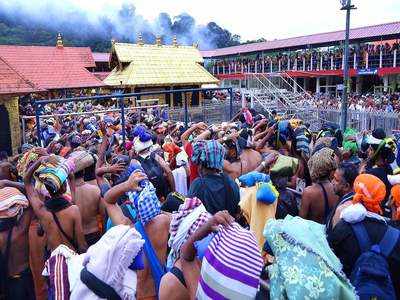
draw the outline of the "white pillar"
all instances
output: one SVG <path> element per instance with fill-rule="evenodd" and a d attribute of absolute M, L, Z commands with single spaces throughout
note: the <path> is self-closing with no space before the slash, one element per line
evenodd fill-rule
<path fill-rule="evenodd" d="M 255 61 L 255 71 L 254 69 L 255 73 L 259 73 L 257 71 L 257 61 Z"/>
<path fill-rule="evenodd" d="M 266 72 L 265 71 L 265 62 L 263 59 L 262 64 L 262 73 Z"/>
<path fill-rule="evenodd" d="M 353 68 L 356 69 L 357 69 L 357 58 L 356 53 L 354 53 L 353 58 Z"/>
<path fill-rule="evenodd" d="M 294 63 L 294 70 L 298 71 L 297 70 L 297 56 Z"/>
<path fill-rule="evenodd" d="M 303 57 L 303 71 L 305 71 L 305 57 Z"/>
<path fill-rule="evenodd" d="M 237 73 L 237 64 L 235 61 L 234 66 L 234 73 Z"/>
<path fill-rule="evenodd" d="M 313 57 L 311 53 L 310 62 L 310 70 L 313 70 Z"/>
<path fill-rule="evenodd" d="M 297 93 L 298 86 L 297 82 L 297 78 L 295 78 L 297 77 L 293 78 L 294 82 L 293 89 L 294 93 Z"/>
<path fill-rule="evenodd" d="M 316 93 L 320 93 L 320 77 L 317 77 L 316 80 Z"/>
<path fill-rule="evenodd" d="M 386 75 L 383 77 L 384 91 L 385 92 L 389 91 L 388 90 L 389 82 L 389 77 L 390 76 Z"/>
<path fill-rule="evenodd" d="M 278 65 L 278 70 L 280 73 L 281 69 L 281 61 L 279 58 Z"/>
<path fill-rule="evenodd" d="M 247 73 L 250 73 L 250 63 L 248 63 L 247 66 Z"/>
<path fill-rule="evenodd" d="M 331 68 L 329 69 L 333 70 L 333 64 L 334 66 L 333 61 L 333 56 L 331 56 Z"/>
<path fill-rule="evenodd" d="M 341 68 L 343 71 L 344 67 L 344 54 L 342 54 L 342 64 Z"/>
<path fill-rule="evenodd" d="M 272 64 L 272 60 L 270 60 L 270 72 L 271 74 L 273 69 Z"/>
<path fill-rule="evenodd" d="M 397 58 L 397 49 L 395 49 L 393 53 L 393 67 L 397 67 L 396 66 L 397 60 L 396 62 Z"/>
<path fill-rule="evenodd" d="M 288 57 L 288 63 L 287 70 L 290 70 L 290 57 Z"/>
<path fill-rule="evenodd" d="M 241 62 L 241 73 L 244 73 L 243 66 L 244 68 L 243 62 Z"/>
<path fill-rule="evenodd" d="M 367 51 L 366 56 L 366 64 L 365 68 L 368 69 L 369 65 L 369 56 Z"/>
<path fill-rule="evenodd" d="M 379 63 L 379 68 L 383 68 L 382 67 L 383 53 L 381 48 L 380 50 L 380 54 Z"/>
<path fill-rule="evenodd" d="M 322 70 L 323 68 L 323 55 L 321 55 L 320 60 L 320 68 L 318 69 Z"/>

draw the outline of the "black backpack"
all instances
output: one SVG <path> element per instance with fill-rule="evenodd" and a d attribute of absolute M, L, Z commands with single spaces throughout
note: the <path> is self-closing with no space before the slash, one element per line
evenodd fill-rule
<path fill-rule="evenodd" d="M 363 300 L 372 299 L 387 300 L 396 299 L 396 296 L 388 265 L 387 259 L 393 250 L 399 239 L 399 235 L 400 231 L 390 226 L 388 226 L 384 236 L 379 244 L 371 245 L 370 239 L 363 223 L 362 222 L 354 224 L 350 224 L 356 237 L 361 251 L 361 254 L 356 262 L 351 275 L 351 282 L 355 288 L 360 299 Z"/>
<path fill-rule="evenodd" d="M 156 193 L 159 198 L 163 197 L 166 198 L 169 192 L 169 189 L 167 183 L 166 178 L 164 178 L 164 171 L 156 160 L 155 158 L 155 154 L 153 151 L 148 158 L 137 157 L 150 181 L 154 186 L 156 190 Z"/>

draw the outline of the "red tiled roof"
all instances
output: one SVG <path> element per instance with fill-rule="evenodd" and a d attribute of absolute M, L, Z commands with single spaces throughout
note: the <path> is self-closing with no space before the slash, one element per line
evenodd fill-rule
<path fill-rule="evenodd" d="M 109 62 L 110 53 L 105 53 L 93 52 L 93 54 L 92 52 L 93 58 L 95 62 Z"/>
<path fill-rule="evenodd" d="M 95 67 L 95 65 L 90 48 L 86 47 L 62 47 L 60 48 L 48 46 L 18 46 L 0 45 L 0 57 L 2 57 L 20 74 L 30 81 L 37 87 L 41 89 L 81 88 L 86 87 L 98 87 L 105 85 L 85 68 Z"/>
<path fill-rule="evenodd" d="M 20 94 L 29 93 L 33 92 L 37 90 L 34 85 L 24 78 L 7 63 L 4 59 L 0 57 L 0 95 L 9 94 Z"/>
<path fill-rule="evenodd" d="M 345 33 L 343 29 L 342 31 L 337 31 L 303 36 L 277 40 L 262 42 L 217 49 L 211 50 L 201 51 L 203 57 L 211 57 L 253 52 L 265 50 L 270 50 L 294 47 L 306 45 L 321 44 L 340 41 L 344 40 Z M 353 40 L 396 35 L 400 35 L 400 22 L 393 22 L 384 24 L 368 26 L 356 28 L 350 30 L 350 39 Z"/>

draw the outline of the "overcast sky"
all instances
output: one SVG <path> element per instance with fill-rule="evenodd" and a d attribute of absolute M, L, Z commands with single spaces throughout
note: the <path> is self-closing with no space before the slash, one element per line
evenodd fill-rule
<path fill-rule="evenodd" d="M 343 29 L 345 24 L 345 13 L 340 10 L 340 0 L 305 0 L 301 1 L 293 0 L 247 0 L 243 1 L 237 0 L 133 0 L 138 12 L 148 19 L 153 19 L 161 12 L 166 12 L 173 16 L 185 12 L 189 13 L 200 23 L 206 23 L 210 21 L 215 21 L 232 32 L 241 35 L 244 40 L 262 37 L 269 39 L 282 38 Z M 396 21 L 400 21 L 400 0 L 353 0 L 352 2 L 357 6 L 357 10 L 353 11 L 351 23 L 353 27 Z M 107 5 L 119 5 L 124 0 L 96 0 L 97 9 L 102 9 Z M 72 1 L 89 9 L 93 9 L 93 0 L 63 0 Z"/>
<path fill-rule="evenodd" d="M 133 2 L 137 9 L 137 14 L 142 14 L 147 20 L 152 20 L 161 12 L 166 12 L 173 16 L 186 12 L 193 16 L 199 24 L 204 24 L 213 21 L 232 32 L 240 35 L 242 40 L 253 39 L 263 37 L 269 40 L 343 29 L 345 24 L 345 12 L 340 11 L 340 0 L 305 0 L 301 1 L 293 0 L 187 0 L 48 0 L 51 1 L 60 1 L 64 5 L 79 6 L 93 14 L 106 12 L 112 8 L 120 7 L 122 2 Z M 400 21 L 400 0 L 352 0 L 358 9 L 352 12 L 352 27 L 357 27 L 395 21 Z M 36 0 L 0 0 L 11 3 L 19 2 L 33 4 Z M 43 3 L 47 0 L 39 0 Z"/>

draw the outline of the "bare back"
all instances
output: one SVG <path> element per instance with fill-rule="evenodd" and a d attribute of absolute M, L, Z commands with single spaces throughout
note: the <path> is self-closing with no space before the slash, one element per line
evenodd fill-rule
<path fill-rule="evenodd" d="M 95 232 L 99 230 L 98 226 L 97 217 L 99 214 L 104 215 L 103 211 L 105 211 L 101 209 L 101 203 L 100 190 L 98 187 L 88 183 L 84 183 L 76 187 L 75 198 L 75 203 L 79 208 L 82 220 L 83 233 L 86 235 Z"/>
<path fill-rule="evenodd" d="M 147 224 L 146 223 L 145 229 L 148 236 L 154 249 L 161 264 L 165 264 L 166 260 L 168 239 L 169 234 L 170 222 L 170 217 L 165 214 L 160 214 Z M 150 267 L 149 267 L 147 259 L 145 259 L 144 263 L 145 267 L 144 270 L 138 272 L 137 299 L 156 296 L 156 293 Z"/>
<path fill-rule="evenodd" d="M 262 160 L 261 154 L 258 152 L 254 150 L 250 149 L 244 149 L 240 156 L 238 161 L 231 163 L 229 169 L 224 171 L 233 179 L 235 179 L 242 175 L 255 170 L 260 164 Z"/>
<path fill-rule="evenodd" d="M 317 222 L 323 224 L 325 223 L 325 205 L 324 194 L 320 184 L 313 183 L 315 184 L 306 188 L 303 193 L 302 197 L 300 210 L 299 215 L 300 217 Z M 329 209 L 331 209 L 339 200 L 338 196 L 334 193 L 333 186 L 330 182 L 324 182 L 323 185 L 326 191 L 328 198 Z"/>
<path fill-rule="evenodd" d="M 29 268 L 29 226 L 31 221 L 32 215 L 32 210 L 26 210 L 23 214 L 17 225 L 15 225 L 12 229 L 11 241 L 9 251 L 8 266 L 8 270 L 9 276 L 16 275 Z M 7 239 L 9 231 L 0 232 L 0 250 L 4 255 L 6 250 Z"/>
<path fill-rule="evenodd" d="M 79 245 L 79 239 L 83 238 L 82 228 L 79 228 L 81 223 L 79 209 L 76 205 L 71 205 L 71 206 L 60 211 L 55 214 L 59 221 L 60 225 L 65 233 Z M 47 244 L 48 248 L 52 251 L 60 245 L 64 244 L 76 251 L 80 251 L 76 247 L 69 242 L 67 237 L 62 233 L 57 224 L 51 212 L 47 211 L 40 220 L 40 222 L 46 234 L 47 240 Z"/>

